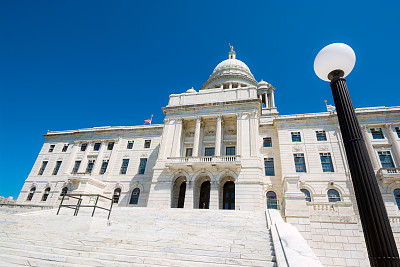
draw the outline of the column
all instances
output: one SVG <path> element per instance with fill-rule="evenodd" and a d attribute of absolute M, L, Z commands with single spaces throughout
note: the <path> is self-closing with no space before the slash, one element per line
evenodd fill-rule
<path fill-rule="evenodd" d="M 237 155 L 241 155 L 242 151 L 241 148 L 241 144 L 240 140 L 241 136 L 241 114 L 236 114 L 237 124 L 236 139 L 237 137 L 236 151 L 237 149 L 236 153 Z"/>
<path fill-rule="evenodd" d="M 271 90 L 270 96 L 271 98 L 271 106 L 269 107 L 274 108 L 275 108 L 274 94 L 274 90 Z"/>
<path fill-rule="evenodd" d="M 270 106 L 269 107 L 268 94 L 266 93 L 264 93 L 263 96 L 265 103 L 265 108 L 269 108 Z"/>
<path fill-rule="evenodd" d="M 170 156 L 172 142 L 174 125 L 172 123 L 172 119 L 168 118 L 167 118 L 165 119 L 164 120 L 164 125 L 161 143 L 160 142 L 160 147 L 158 155 L 158 160 L 163 160 Z"/>
<path fill-rule="evenodd" d="M 253 156 L 257 156 L 257 149 L 258 131 L 258 116 L 257 112 L 255 112 L 250 114 L 250 121 L 249 119 L 250 124 L 249 137 L 251 144 L 250 151 L 250 155 Z"/>
<path fill-rule="evenodd" d="M 215 156 L 219 156 L 221 155 L 221 151 L 222 135 L 222 117 L 223 116 L 219 115 L 217 117 L 216 131 L 215 148 Z"/>
<path fill-rule="evenodd" d="M 186 186 L 185 198 L 184 203 L 184 208 L 187 209 L 192 209 L 194 208 L 193 195 L 193 190 L 194 182 L 188 180 Z"/>
<path fill-rule="evenodd" d="M 175 131 L 173 141 L 172 153 L 172 157 L 180 157 L 181 147 L 182 139 L 181 141 L 182 133 L 182 120 L 183 119 L 179 118 L 175 120 Z"/>
<path fill-rule="evenodd" d="M 198 157 L 199 153 L 200 136 L 201 124 L 201 117 L 196 117 L 196 121 L 195 130 L 193 146 L 192 156 L 194 157 Z"/>
<path fill-rule="evenodd" d="M 210 196 L 209 209 L 210 209 L 214 210 L 219 209 L 219 185 L 216 181 L 212 181 L 211 183 L 210 190 Z"/>
<path fill-rule="evenodd" d="M 376 157 L 376 154 L 371 142 L 371 138 L 368 132 L 368 127 L 365 125 L 361 126 L 361 127 L 364 139 L 371 161 L 373 168 L 376 170 L 380 169 L 380 166 L 378 161 Z"/>
<path fill-rule="evenodd" d="M 398 164 L 397 166 L 399 166 L 400 162 L 400 147 L 397 141 L 397 135 L 393 130 L 393 125 L 391 124 L 385 124 L 385 127 L 388 134 L 388 139 L 392 146 L 394 154 L 395 157 L 394 157 Z"/>

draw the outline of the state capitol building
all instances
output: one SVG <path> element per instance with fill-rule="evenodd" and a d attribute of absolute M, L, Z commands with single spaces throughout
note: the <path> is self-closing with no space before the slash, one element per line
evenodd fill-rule
<path fill-rule="evenodd" d="M 100 194 L 113 199 L 115 205 L 119 207 L 137 207 L 258 211 L 269 209 L 279 209 L 285 221 L 294 225 L 300 232 L 318 257 L 325 257 L 320 250 L 324 243 L 340 244 L 341 250 L 356 237 L 361 244 L 363 240 L 355 199 L 336 112 L 328 112 L 286 115 L 279 115 L 273 96 L 280 91 L 264 80 L 257 81 L 246 64 L 236 58 L 233 48 L 228 54 L 228 58 L 217 65 L 208 79 L 198 91 L 192 88 L 183 93 L 170 95 L 168 105 L 162 108 L 165 115 L 164 124 L 132 126 L 102 127 L 74 130 L 48 132 L 44 135 L 45 141 L 17 200 L 18 204 L 46 205 L 55 207 L 60 203 L 61 195 L 73 193 Z M 356 109 L 363 134 L 391 223 L 400 223 L 400 107 L 372 107 Z M 344 240 L 335 239 L 325 240 L 323 229 L 336 230 L 338 224 L 349 225 L 361 233 L 358 237 L 352 232 L 335 234 Z M 354 249 L 364 256 L 365 244 Z M 399 226 L 393 230 L 397 242 L 400 236 Z M 341 254 L 335 257 L 354 258 L 351 252 L 349 257 Z"/>

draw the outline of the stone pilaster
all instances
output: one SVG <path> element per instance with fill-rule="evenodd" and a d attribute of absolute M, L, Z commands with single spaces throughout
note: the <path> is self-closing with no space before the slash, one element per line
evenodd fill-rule
<path fill-rule="evenodd" d="M 214 209 L 214 210 L 219 208 L 219 185 L 218 183 L 214 181 L 215 182 L 211 182 L 210 189 L 210 194 L 209 209 Z"/>
<path fill-rule="evenodd" d="M 192 156 L 195 157 L 197 157 L 199 154 L 200 140 L 201 122 L 201 117 L 196 117 L 196 121 L 195 130 L 193 146 Z"/>
<path fill-rule="evenodd" d="M 364 125 L 361 126 L 361 127 L 365 143 L 371 160 L 372 165 L 374 169 L 374 170 L 378 170 L 380 167 L 379 163 L 377 159 L 376 154 L 371 142 L 371 138 L 368 131 L 368 126 Z"/>
<path fill-rule="evenodd" d="M 175 130 L 173 142 L 172 151 L 172 157 L 180 157 L 181 155 L 181 149 L 182 139 L 181 141 L 182 135 L 182 120 L 183 119 L 179 118 L 175 120 Z"/>
<path fill-rule="evenodd" d="M 397 135 L 393 130 L 393 125 L 391 124 L 385 124 L 385 127 L 388 135 L 388 139 L 392 146 L 394 154 L 394 158 L 397 163 L 398 163 L 397 166 L 400 166 L 400 147 L 397 141 Z"/>
<path fill-rule="evenodd" d="M 221 151 L 222 135 L 222 117 L 223 116 L 219 115 L 217 117 L 216 131 L 215 148 L 215 156 L 219 156 L 221 155 Z"/>
<path fill-rule="evenodd" d="M 191 181 L 187 181 L 186 188 L 184 204 L 184 208 L 187 209 L 192 209 L 194 208 L 194 204 L 193 193 L 194 182 Z"/>
<path fill-rule="evenodd" d="M 249 119 L 250 127 L 250 134 L 249 138 L 251 143 L 250 155 L 253 156 L 257 156 L 257 149 L 258 131 L 258 124 L 259 126 L 258 120 L 258 116 L 257 112 L 253 112 L 255 113 L 250 114 L 250 121 Z"/>

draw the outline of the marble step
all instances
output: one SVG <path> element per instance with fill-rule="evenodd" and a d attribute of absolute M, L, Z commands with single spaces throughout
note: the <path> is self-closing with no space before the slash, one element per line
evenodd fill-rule
<path fill-rule="evenodd" d="M 158 264 L 164 262 L 179 262 L 180 266 L 196 266 L 196 263 L 203 264 L 203 266 L 211 266 L 231 264 L 231 265 L 238 264 L 241 266 L 274 266 L 273 259 L 261 259 L 231 258 L 227 259 L 218 257 L 204 256 L 199 256 L 171 253 L 146 253 L 140 252 L 141 256 L 133 255 L 126 255 L 96 252 L 88 252 L 31 245 L 23 245 L 0 242 L 0 256 L 5 255 L 13 255 L 49 261 L 54 262 L 78 264 L 83 264 L 91 266 L 129 266 L 129 264 Z"/>

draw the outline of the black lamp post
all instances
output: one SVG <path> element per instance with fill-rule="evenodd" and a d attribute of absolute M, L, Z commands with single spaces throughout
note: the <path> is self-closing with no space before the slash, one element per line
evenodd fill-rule
<path fill-rule="evenodd" d="M 347 44 L 336 43 L 327 46 L 320 51 L 316 57 L 314 64 L 314 69 L 318 77 L 326 81 L 330 81 L 333 96 L 336 107 L 337 114 L 345 148 L 355 194 L 371 266 L 375 267 L 392 266 L 400 266 L 400 260 L 392 230 L 371 162 L 366 147 L 362 134 L 347 87 L 345 77 L 350 73 L 354 66 L 355 62 L 355 55 L 353 50 Z"/>

